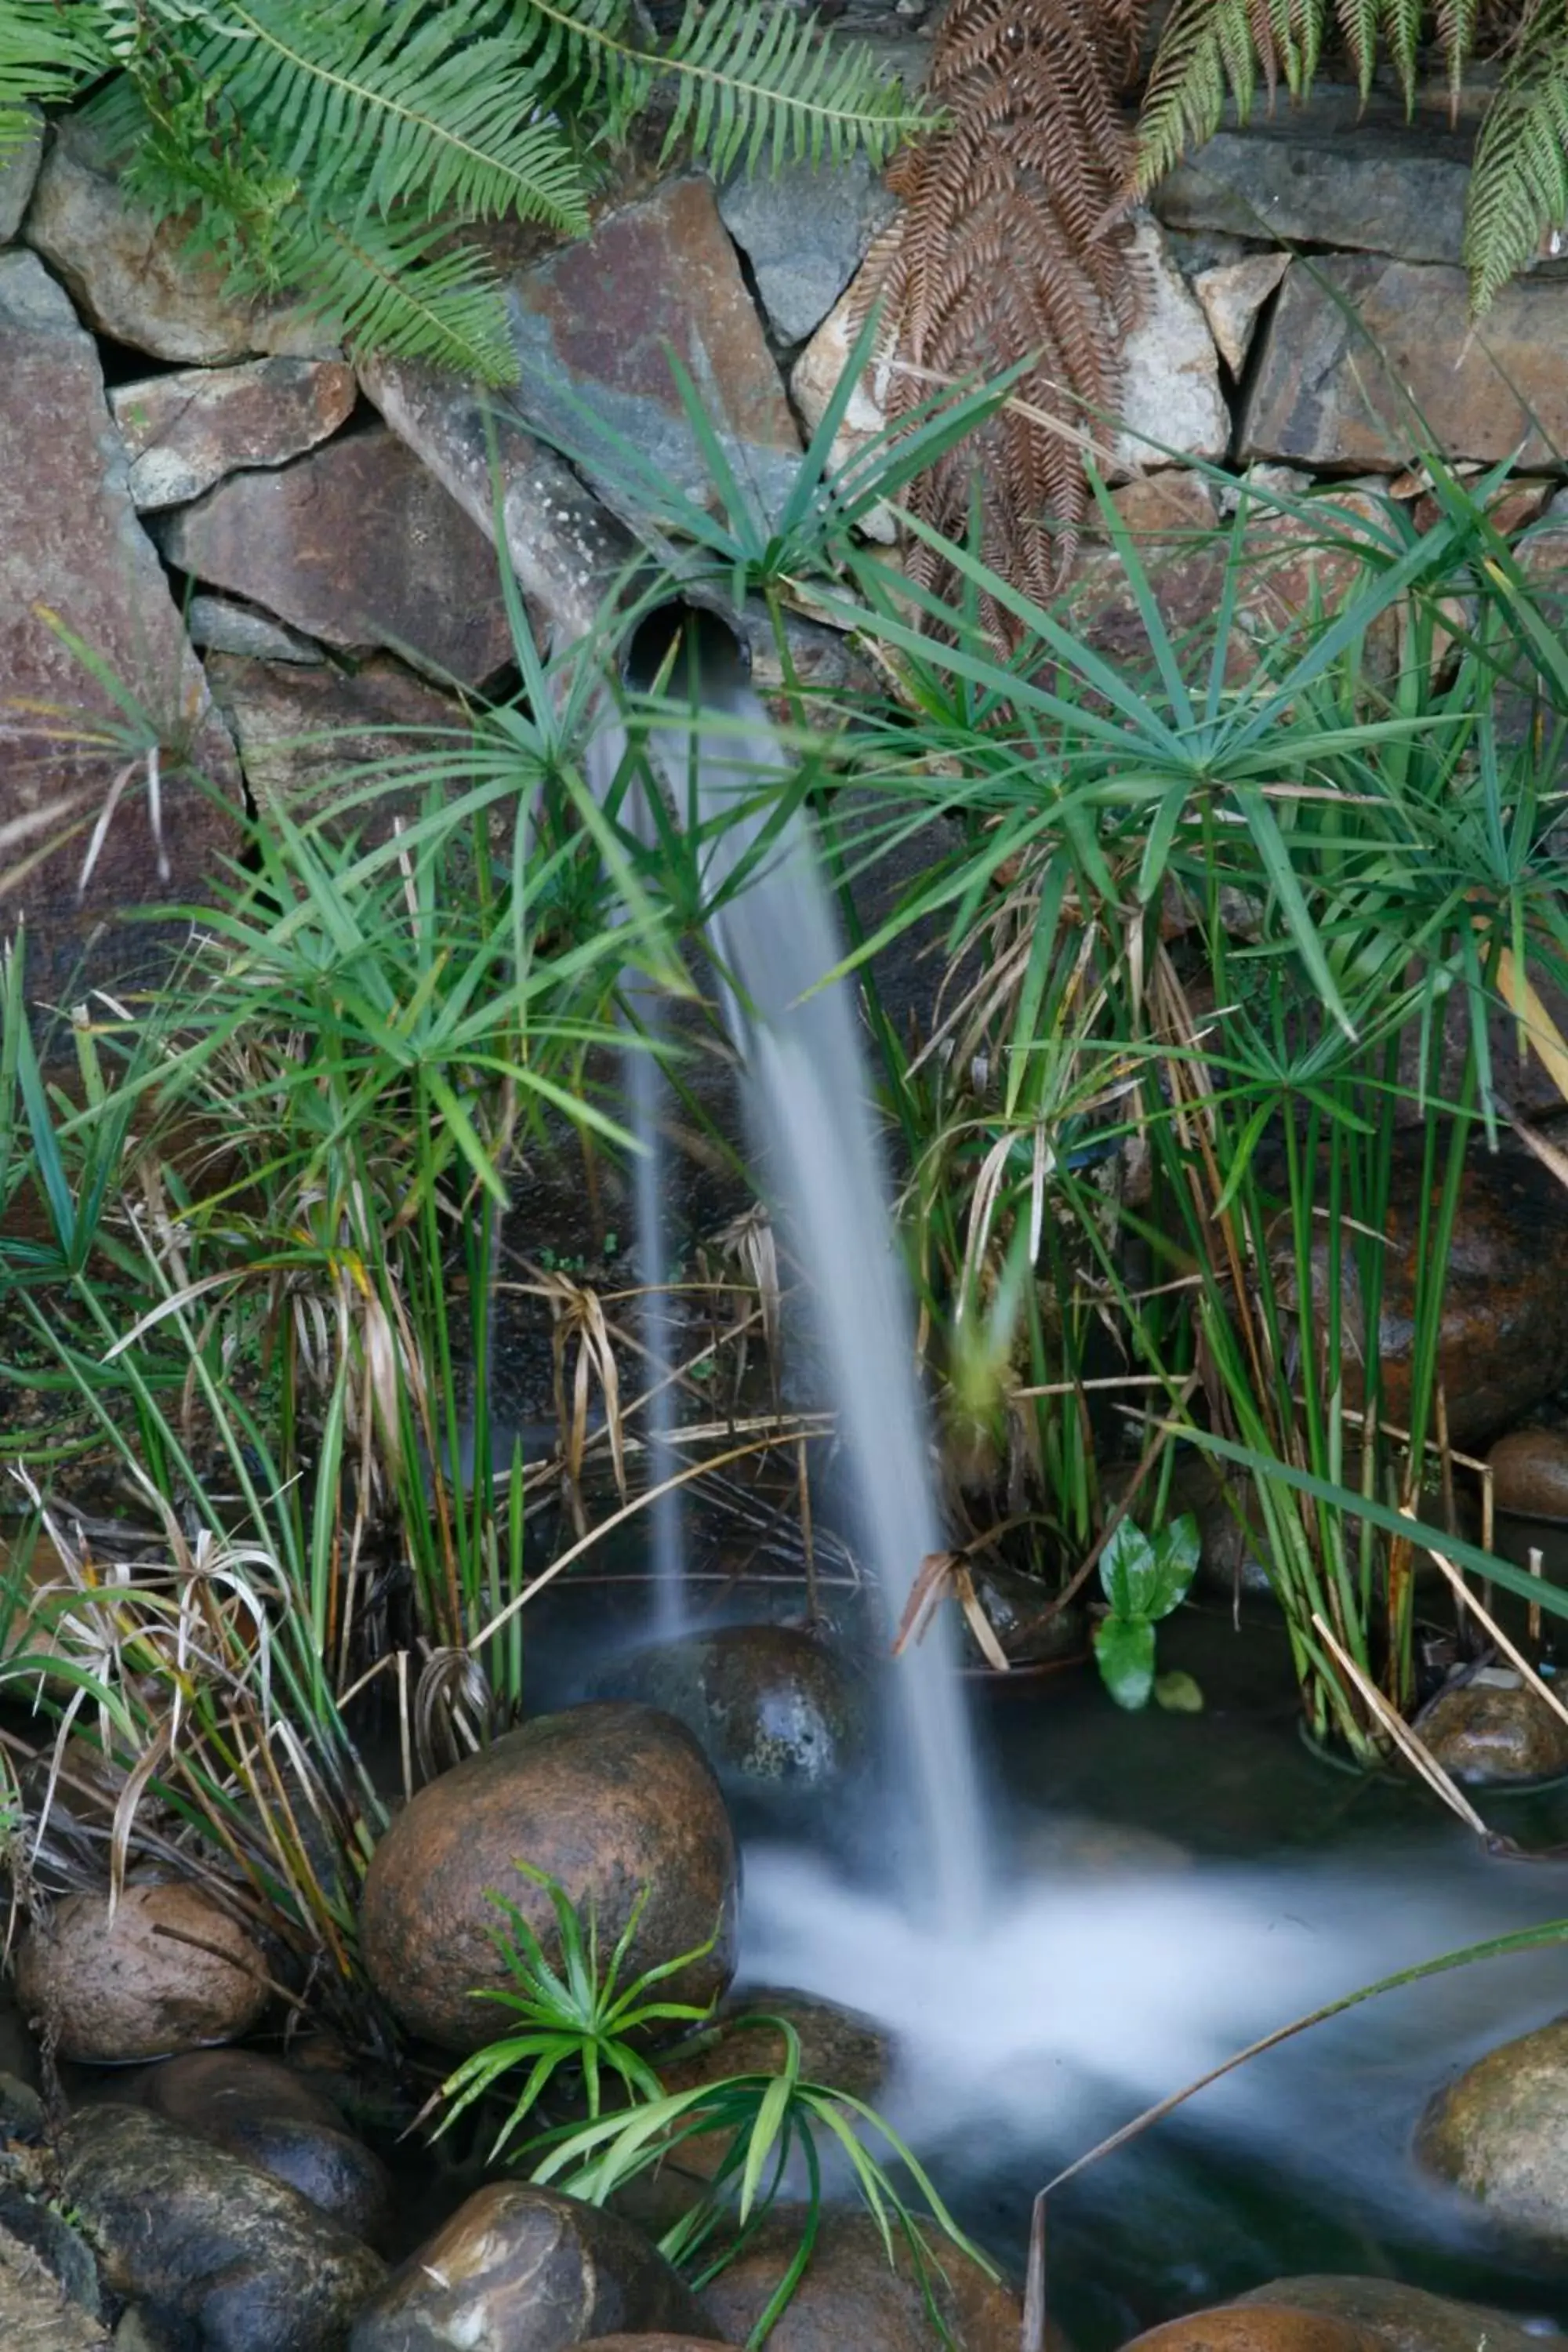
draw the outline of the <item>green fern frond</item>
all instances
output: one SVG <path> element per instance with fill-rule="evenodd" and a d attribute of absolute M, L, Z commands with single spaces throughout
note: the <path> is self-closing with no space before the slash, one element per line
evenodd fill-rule
<path fill-rule="evenodd" d="M 1336 0 L 1335 16 L 1340 33 L 1355 67 L 1359 89 L 1363 102 L 1370 94 L 1376 60 L 1381 0 Z"/>
<path fill-rule="evenodd" d="M 360 0 L 223 0 L 205 13 L 201 38 L 189 42 L 188 56 L 198 79 L 221 87 L 226 105 L 255 141 L 269 149 L 278 170 L 336 209 L 357 201 L 386 218 L 416 194 L 426 216 L 446 208 L 473 218 L 515 214 L 576 233 L 586 227 L 586 214 L 578 168 L 556 123 L 539 117 L 537 80 L 495 0 L 453 0 L 434 10 L 419 0 L 391 7 Z M 170 0 L 151 0 L 153 16 Z"/>
<path fill-rule="evenodd" d="M 1473 167 L 1466 230 L 1465 258 L 1470 273 L 1472 303 L 1477 314 L 1484 312 L 1505 283 L 1536 256 L 1544 233 L 1568 223 L 1568 0 L 1543 0 L 1524 25 L 1500 89 L 1485 119 Z"/>
<path fill-rule="evenodd" d="M 1381 16 L 1385 48 L 1399 78 L 1401 90 L 1408 113 L 1414 110 L 1417 74 L 1418 51 L 1425 28 L 1426 12 L 1426 0 L 1383 0 Z"/>
<path fill-rule="evenodd" d="M 309 289 L 304 308 L 337 331 L 352 353 L 376 353 L 392 359 L 435 360 L 491 385 L 514 383 L 518 369 L 501 288 L 487 257 L 470 247 L 452 246 L 442 225 L 416 229 L 363 215 L 353 221 L 327 217 L 301 218 L 289 238 L 280 239 L 277 256 L 286 278 Z"/>
<path fill-rule="evenodd" d="M 1479 21 L 1479 0 L 1437 0 L 1435 21 L 1448 75 L 1451 121 L 1457 122 L 1465 67 L 1473 54 Z"/>
<path fill-rule="evenodd" d="M 721 174 L 743 159 L 750 169 L 767 152 L 774 164 L 788 160 L 841 161 L 857 152 L 880 163 L 908 137 L 931 127 L 932 116 L 879 74 L 868 48 L 829 46 L 803 17 L 770 0 L 719 0 L 711 7 L 689 0 L 679 30 L 667 47 L 653 55 L 629 37 L 623 0 L 527 0 L 528 13 L 554 28 L 535 61 L 544 68 L 569 59 L 587 97 L 605 101 L 616 128 L 645 105 L 655 79 L 668 75 L 676 99 L 665 154 L 685 139 Z"/>
<path fill-rule="evenodd" d="M 0 157 L 30 133 L 34 108 L 66 102 L 113 64 L 100 9 L 83 0 L 5 0 L 0 8 Z"/>
<path fill-rule="evenodd" d="M 1139 126 L 1137 187 L 1144 194 L 1191 150 L 1206 142 L 1220 127 L 1228 87 L 1244 121 L 1249 110 L 1257 76 L 1245 0 L 1176 0 L 1163 29 L 1144 98 Z M 1244 54 L 1246 61 L 1238 87 L 1237 71 Z"/>

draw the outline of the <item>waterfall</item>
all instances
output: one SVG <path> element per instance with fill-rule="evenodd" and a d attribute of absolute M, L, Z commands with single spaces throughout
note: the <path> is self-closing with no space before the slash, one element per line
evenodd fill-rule
<path fill-rule="evenodd" d="M 733 1039 L 743 1058 L 749 1121 L 763 1152 L 771 1201 L 805 1272 L 821 1355 L 832 1383 L 858 1547 L 876 1575 L 889 1649 L 923 1559 L 942 1546 L 909 1310 L 878 1126 L 870 1101 L 851 987 L 820 984 L 842 953 L 805 818 L 795 816 L 711 927 Z M 947 1612 L 940 1610 L 930 1630 L 890 1667 L 900 1780 L 911 1799 L 899 1856 L 907 1909 L 949 1927 L 974 1917 L 985 1885 L 984 1832 L 973 1742 Z M 708 879 L 719 887 L 757 846 L 787 766 L 729 630 L 704 624 L 698 645 L 693 721 L 658 730 L 650 749 L 683 803 L 689 783 L 703 821 L 720 820 Z"/>

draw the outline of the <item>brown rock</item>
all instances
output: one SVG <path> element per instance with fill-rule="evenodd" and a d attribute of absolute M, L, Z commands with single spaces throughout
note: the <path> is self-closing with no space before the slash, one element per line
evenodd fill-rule
<path fill-rule="evenodd" d="M 1193 287 L 1221 355 L 1234 375 L 1239 377 L 1244 370 L 1260 310 L 1283 278 L 1289 257 L 1284 252 L 1264 252 L 1202 270 L 1193 278 Z"/>
<path fill-rule="evenodd" d="M 124 453 L 109 422 L 97 350 L 35 255 L 19 248 L 0 254 L 0 717 L 9 734 L 2 816 L 10 832 L 0 857 L 0 929 L 8 933 L 26 915 L 28 996 L 57 1003 L 80 991 L 82 954 L 91 941 L 90 982 L 121 985 L 147 972 L 186 927 L 100 934 L 121 912 L 152 899 L 197 898 L 237 837 L 219 801 L 200 793 L 193 770 L 238 799 L 237 767 L 154 550 L 137 520 L 127 490 Z M 116 811 L 84 895 L 78 890 L 89 829 L 128 754 L 115 735 L 102 741 L 105 721 L 122 730 L 126 719 L 49 624 L 50 612 L 121 679 L 162 733 L 162 876 L 140 769 Z M 11 879 L 18 861 L 57 841 L 60 845 L 19 878 Z"/>
<path fill-rule="evenodd" d="M 206 664 L 210 689 L 233 730 L 247 785 L 259 812 L 283 808 L 298 822 L 344 789 L 348 772 L 383 761 L 405 761 L 425 751 L 450 756 L 468 732 L 461 707 L 384 657 L 372 660 L 350 675 L 333 666 L 307 667 L 215 653 Z M 379 838 L 397 814 L 409 814 L 422 793 L 411 784 L 345 814 L 344 828 Z"/>
<path fill-rule="evenodd" d="M 1568 1288 L 1541 1276 L 1568 1250 L 1568 1194 L 1543 1165 L 1523 1153 L 1471 1151 L 1465 1169 L 1445 1291 L 1438 1355 L 1451 1439 L 1464 1447 L 1484 1443 L 1568 1380 Z M 1407 1426 L 1422 1139 L 1413 1133 L 1397 1139 L 1384 1251 L 1384 1294 L 1378 1345 L 1382 1366 L 1384 1414 L 1397 1425 Z M 1341 1254 L 1348 1341 L 1358 1360 L 1365 1349 L 1350 1236 Z M 1315 1239 L 1313 1263 L 1321 1305 L 1326 1306 L 1327 1245 Z M 1346 1402 L 1358 1410 L 1363 1397 L 1357 1360 L 1347 1367 Z"/>
<path fill-rule="evenodd" d="M 658 2333 L 655 2334 L 620 2334 L 595 2338 L 577 2347 L 577 2352 L 711 2352 L 711 2339 Z"/>
<path fill-rule="evenodd" d="M 1176 468 L 1153 473 L 1114 490 L 1111 500 L 1129 533 L 1168 631 L 1178 639 L 1203 629 L 1217 607 L 1226 572 L 1226 544 L 1208 485 L 1198 474 Z M 1075 629 L 1093 649 L 1121 664 L 1149 659 L 1148 634 L 1120 552 L 1095 535 L 1080 556 L 1069 587 L 1067 612 Z"/>
<path fill-rule="evenodd" d="M 1369 2329 L 1333 2314 L 1280 2305 L 1246 2304 L 1201 2312 L 1164 2324 L 1136 2337 L 1124 2352 L 1375 2352 L 1382 2340 Z"/>
<path fill-rule="evenodd" d="M 290 2188 L 150 2113 L 131 2106 L 89 2106 L 74 2113 L 60 2134 L 61 2190 L 98 2254 L 104 2285 L 142 2305 L 156 2340 L 189 2343 L 220 2352 L 340 2352 L 350 2315 L 386 2274 L 379 2258 Z"/>
<path fill-rule="evenodd" d="M 290 2067 L 250 2051 L 223 2049 L 182 2055 L 154 2068 L 137 2086 L 138 2104 L 294 2189 L 353 2235 L 384 2251 L 392 2222 L 393 2192 L 390 2176 L 378 2158 L 345 2129 L 341 2110 Z"/>
<path fill-rule="evenodd" d="M 1525 2352 L 1541 2342 L 1502 2314 L 1445 2297 L 1388 2278 L 1322 2274 L 1276 2280 L 1235 2299 L 1239 2305 L 1267 2305 L 1322 2313 L 1372 2332 L 1390 2352 L 1475 2352 L 1483 2340 L 1489 2352 Z"/>
<path fill-rule="evenodd" d="M 1484 2204 L 1495 2217 L 1561 2249 L 1568 2246 L 1568 2019 L 1560 2019 L 1489 2053 L 1430 2102 L 1419 2127 L 1415 2147 L 1422 2164 Z"/>
<path fill-rule="evenodd" d="M 389 2278 L 358 2314 L 349 2337 L 349 2352 L 555 2352 L 605 2332 L 668 2328 L 680 2340 L 711 2343 L 716 2336 L 700 2304 L 643 2234 L 619 2217 L 550 2189 L 521 2182 L 491 2184 L 479 2189 Z"/>
<path fill-rule="evenodd" d="M 377 1848 L 365 1881 L 361 1919 L 363 1965 L 404 2025 L 457 2052 L 477 2049 L 500 2029 L 496 2011 L 471 1996 L 481 1986 L 505 1990 L 511 1982 L 491 1942 L 496 1894 L 515 1904 L 552 1955 L 557 1947 L 553 1913 L 545 1891 L 520 1875 L 513 1864 L 523 1860 L 557 1880 L 576 1906 L 595 1906 L 602 1951 L 622 1933 L 642 1888 L 649 1890 L 625 1976 L 693 1951 L 716 1934 L 714 1948 L 660 1986 L 660 1999 L 704 2005 L 722 1992 L 733 1970 L 737 1862 L 734 1837 L 713 1772 L 687 1728 L 652 1708 L 603 1702 L 538 1718 L 428 1784 L 401 1813 Z"/>
<path fill-rule="evenodd" d="M 1523 1517 L 1568 1521 L 1568 1432 L 1556 1429 L 1519 1430 L 1497 1442 L 1486 1457 L 1491 1473 L 1494 1506 L 1498 1510 Z"/>
<path fill-rule="evenodd" d="M 185 370 L 115 387 L 110 393 L 110 407 L 131 460 L 130 487 L 134 504 L 143 511 L 193 500 L 237 468 L 278 467 L 325 439 L 350 416 L 358 395 L 353 370 L 341 361 L 273 357 L 230 368 Z"/>
<path fill-rule="evenodd" d="M 1568 1771 L 1568 1724 L 1513 1670 L 1492 1667 L 1439 1691 L 1415 1718 L 1414 1728 L 1436 1761 L 1458 1780 L 1479 1783 L 1506 1783 L 1552 1778 Z"/>
<path fill-rule="evenodd" d="M 1460 268 L 1331 254 L 1291 263 L 1272 320 L 1241 431 L 1242 454 L 1319 465 L 1368 468 L 1402 465 L 1433 443 L 1451 459 L 1493 461 L 1516 455 L 1525 466 L 1549 463 L 1568 436 L 1568 384 L 1559 357 L 1568 328 L 1568 286 L 1545 278 L 1520 279 L 1503 290 L 1479 325 L 1469 318 L 1467 274 Z"/>
<path fill-rule="evenodd" d="M 67 1896 L 25 1934 L 16 1954 L 17 1996 L 26 2012 L 57 2035 L 60 2055 L 79 2061 L 110 2063 L 145 2060 L 238 2038 L 255 2022 L 268 2000 L 261 1954 L 246 1932 L 195 1886 L 174 1883 L 127 1886 L 110 1923 L 108 1894 L 87 1892 Z"/>
<path fill-rule="evenodd" d="M 1268 642 L 1315 611 L 1332 613 L 1364 582 L 1371 546 L 1381 541 L 1387 548 L 1388 511 L 1379 493 L 1347 486 L 1331 488 L 1303 502 L 1308 511 L 1286 511 L 1277 507 L 1253 505 L 1243 528 L 1244 585 L 1237 603 L 1237 628 L 1253 639 Z M 1379 617 L 1371 648 L 1373 658 L 1390 667 L 1396 652 L 1397 623 L 1393 613 Z"/>
<path fill-rule="evenodd" d="M 897 2269 L 890 2263 L 878 2227 L 867 2214 L 825 2211 L 808 2268 L 767 2341 L 778 2352 L 934 2352 L 942 2339 L 929 2313 L 907 2249 L 900 2241 Z M 1016 2352 L 1022 2321 L 1019 2301 L 949 2242 L 929 2236 L 944 2278 L 933 2264 L 930 2288 L 958 2352 Z M 705 2303 L 730 2338 L 744 2343 L 799 2245 L 805 2209 L 776 2206 L 739 2256 L 704 2289 Z"/>
<path fill-rule="evenodd" d="M 100 125 L 81 115 L 57 121 L 25 224 L 26 240 L 46 258 L 93 329 L 137 350 L 179 362 L 223 362 L 262 352 L 329 354 L 335 347 L 322 329 L 288 304 L 236 300 L 226 293 L 219 268 L 187 254 L 188 219 L 157 220 L 145 207 L 126 199 Z"/>
<path fill-rule="evenodd" d="M 632 444 L 668 485 L 706 504 L 714 497 L 699 443 L 687 421 L 666 352 L 668 346 L 691 375 L 735 470 L 768 511 L 777 509 L 794 478 L 800 445 L 787 400 L 708 178 L 693 176 L 667 183 L 644 200 L 605 216 L 586 239 L 566 247 L 512 279 L 513 326 L 521 379 L 512 399 L 524 420 L 584 458 L 593 484 L 614 510 L 635 522 L 648 499 L 646 488 L 629 480 L 609 441 L 595 435 L 595 419 Z"/>
<path fill-rule="evenodd" d="M 379 426 L 338 438 L 283 468 L 237 473 L 163 521 L 161 539 L 169 560 L 201 582 L 244 595 L 322 643 L 346 650 L 380 646 L 401 654 L 418 667 L 473 686 L 491 678 L 511 660 L 514 649 L 492 551 L 481 534 L 401 440 Z"/>
<path fill-rule="evenodd" d="M 795 362 L 791 373 L 790 391 L 808 433 L 814 433 L 827 410 L 858 339 L 863 318 L 867 278 L 874 278 L 882 267 L 882 246 L 878 243 L 861 273 L 829 313 Z M 864 446 L 886 426 L 892 353 L 879 345 L 873 361 L 851 393 L 832 446 L 830 460 L 833 469 L 842 469 Z M 863 517 L 859 528 L 865 537 L 889 546 L 897 541 L 898 528 L 890 509 L 879 505 Z"/>

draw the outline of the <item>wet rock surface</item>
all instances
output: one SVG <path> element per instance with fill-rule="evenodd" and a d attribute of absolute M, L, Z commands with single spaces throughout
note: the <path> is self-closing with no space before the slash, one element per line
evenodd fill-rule
<path fill-rule="evenodd" d="M 1510 1433 L 1491 1448 L 1487 1458 L 1491 1472 L 1494 1505 L 1498 1510 L 1525 1517 L 1568 1522 L 1568 1432 L 1557 1429 L 1531 1429 Z"/>
<path fill-rule="evenodd" d="M 1568 2249 L 1568 2019 L 1562 2019 L 1493 2049 L 1433 2098 L 1420 2124 L 1415 2148 L 1423 2165 L 1480 2202 L 1494 2218 L 1559 2249 Z"/>
<path fill-rule="evenodd" d="M 62 2189 L 98 2253 L 106 2287 L 143 2305 L 156 2341 L 158 2330 L 198 2352 L 339 2352 L 350 2316 L 382 2281 L 385 2267 L 368 2247 L 335 2225 L 297 2191 L 156 2116 L 135 2107 L 87 2107 L 69 2118 L 59 2141 Z"/>
<path fill-rule="evenodd" d="M 1392 2352 L 1475 2352 L 1483 2339 L 1489 2352 L 1525 2352 L 1525 2347 L 1541 2342 L 1503 2314 L 1443 2296 L 1390 2278 L 1319 2274 L 1277 2279 L 1235 2299 L 1237 2305 L 1284 2306 L 1334 2317 L 1371 2333 Z"/>
<path fill-rule="evenodd" d="M 142 974 L 184 930 L 143 925 L 95 936 L 126 908 L 197 895 L 236 838 L 219 800 L 202 795 L 189 775 L 192 765 L 239 799 L 232 745 L 211 701 L 154 549 L 133 512 L 123 450 L 110 423 L 98 351 L 35 254 L 17 248 L 0 258 L 0 676 L 8 705 L 81 716 L 81 740 L 62 740 L 58 719 L 19 740 L 7 757 L 4 817 L 9 824 L 33 819 L 39 846 L 54 824 L 68 837 L 0 898 L 0 917 L 7 932 L 26 914 L 28 994 L 56 1003 L 81 986 L 80 958 L 92 939 L 91 979 L 106 985 Z M 98 749 L 89 738 L 93 722 L 123 718 L 44 615 L 53 612 L 168 728 L 161 780 L 163 826 L 154 837 L 143 789 L 133 780 L 112 820 L 86 889 L 79 889 L 89 824 L 124 761 L 120 748 Z"/>
<path fill-rule="evenodd" d="M 641 1890 L 649 1890 L 627 1965 L 633 1971 L 692 1952 L 713 1937 L 712 1948 L 664 1983 L 661 1998 L 702 2003 L 722 1992 L 733 1969 L 737 1865 L 735 1840 L 716 1778 L 690 1733 L 672 1717 L 643 1706 L 599 1703 L 538 1718 L 426 1786 L 398 1817 L 375 1852 L 364 1886 L 361 1944 L 367 1971 L 405 2026 L 456 2052 L 477 2048 L 495 2032 L 492 2007 L 470 1997 L 475 1987 L 510 1985 L 489 1933 L 500 1917 L 488 1895 L 501 1894 L 526 1916 L 550 1955 L 558 1946 L 549 1896 L 513 1868 L 520 1859 L 556 1879 L 575 1906 L 595 1905 L 602 1948 L 622 1934 Z"/>
<path fill-rule="evenodd" d="M 604 1680 L 605 1688 L 664 1709 L 688 1726 L 723 1780 L 771 1787 L 820 1787 L 841 1780 L 863 1764 L 868 1754 L 870 1695 L 859 1678 L 825 1643 L 794 1627 L 763 1624 L 725 1628 L 637 1653 Z"/>
<path fill-rule="evenodd" d="M 232 368 L 186 370 L 111 388 L 110 406 L 131 461 L 130 489 L 138 509 L 160 509 L 193 499 L 240 467 L 276 467 L 325 439 L 348 419 L 358 397 L 353 371 L 342 362 L 275 356 Z"/>
<path fill-rule="evenodd" d="M 907 2249 L 900 2248 L 898 2268 L 890 2264 L 880 2235 L 869 2215 L 825 2211 L 808 2269 L 767 2340 L 779 2352 L 931 2352 L 942 2340 L 931 2318 Z M 705 2301 L 730 2341 L 745 2342 L 799 2243 L 803 2210 L 778 2207 L 763 2223 L 748 2246 L 705 2290 Z M 1016 2352 L 1022 2317 L 1018 2300 L 944 2241 L 937 2250 L 945 2279 L 932 2273 L 931 2288 L 958 2352 Z"/>
<path fill-rule="evenodd" d="M 1521 1153 L 1470 1151 L 1463 1176 L 1443 1307 L 1438 1360 L 1447 1397 L 1449 1436 L 1457 1445 L 1482 1444 L 1568 1380 L 1568 1286 L 1542 1276 L 1568 1249 L 1568 1193 L 1544 1166 Z M 1394 1160 L 1384 1257 L 1384 1297 L 1378 1347 L 1383 1366 L 1383 1412 L 1398 1425 L 1407 1422 L 1416 1243 L 1419 1230 L 1420 1139 L 1401 1138 Z M 1349 1241 L 1342 1256 L 1349 1322 L 1355 1345 L 1365 1354 Z M 1314 1247 L 1314 1274 L 1326 1301 L 1328 1256 L 1321 1241 Z M 1362 1385 L 1354 1374 L 1347 1383 L 1347 1402 L 1360 1408 Z"/>
<path fill-rule="evenodd" d="M 710 2343 L 717 2336 L 700 2303 L 642 2233 L 618 2217 L 531 2183 L 496 2183 L 480 2189 L 377 2291 L 356 2317 L 349 2337 L 349 2352 L 552 2352 L 598 2336 L 642 2328 L 676 2330 L 678 2336 Z"/>
<path fill-rule="evenodd" d="M 389 2173 L 377 2157 L 346 2129 L 340 2108 L 290 2067 L 249 2051 L 225 2050 L 184 2055 L 159 2066 L 137 2085 L 138 2105 L 294 2189 L 350 2233 L 385 2252 L 393 2221 L 393 2188 Z"/>
<path fill-rule="evenodd" d="M 205 584 L 242 595 L 307 635 L 345 651 L 379 646 L 400 654 L 416 666 L 477 687 L 509 665 L 514 650 L 492 551 L 478 529 L 401 441 L 382 427 L 372 427 L 340 437 L 284 467 L 231 475 L 197 502 L 165 518 L 159 531 L 167 559 Z"/>
<path fill-rule="evenodd" d="M 1457 1780 L 1477 1783 L 1505 1783 L 1548 1779 L 1568 1772 L 1568 1723 L 1513 1670 L 1493 1666 L 1444 1688 L 1420 1711 L 1413 1727 L 1436 1761 Z"/>
<path fill-rule="evenodd" d="M 1382 2340 L 1370 2328 L 1333 2313 L 1258 2302 L 1205 2311 L 1169 2322 L 1134 2338 L 1137 2352 L 1373 2352 Z"/>
<path fill-rule="evenodd" d="M 108 1893 L 84 1893 L 65 1897 L 28 1927 L 16 1954 L 17 1991 L 24 2011 L 55 2037 L 61 2055 L 79 2061 L 110 2063 L 154 2058 L 238 2038 L 258 2020 L 269 1998 L 261 1953 L 252 1938 L 211 1900 L 188 1885 L 128 1885 L 110 1921 Z"/>

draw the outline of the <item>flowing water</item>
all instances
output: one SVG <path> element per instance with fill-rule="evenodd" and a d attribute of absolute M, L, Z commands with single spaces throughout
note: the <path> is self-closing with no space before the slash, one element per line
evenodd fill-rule
<path fill-rule="evenodd" d="M 765 1188 L 776 1217 L 807 1277 L 809 1306 L 838 1418 L 851 1512 L 861 1553 L 877 1579 L 890 1649 L 922 1561 L 942 1545 L 904 1280 L 897 1255 L 893 1214 L 849 984 L 821 985 L 841 958 L 835 923 L 805 818 L 795 818 L 765 853 L 740 895 L 710 924 L 733 1037 L 743 1059 L 749 1118 L 763 1160 Z M 985 1885 L 984 1813 L 970 1729 L 944 1610 L 933 1628 L 890 1667 L 900 1778 L 909 1797 L 893 1843 L 903 1909 L 948 1934 L 977 1919 Z M 702 635 L 697 681 L 702 709 L 689 728 L 664 731 L 654 749 L 679 802 L 691 791 L 703 823 L 720 822 L 707 879 L 718 890 L 757 849 L 784 761 L 729 632 L 713 627 Z"/>

